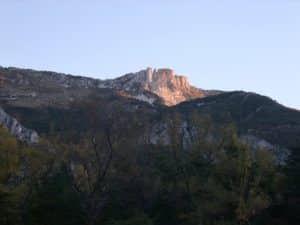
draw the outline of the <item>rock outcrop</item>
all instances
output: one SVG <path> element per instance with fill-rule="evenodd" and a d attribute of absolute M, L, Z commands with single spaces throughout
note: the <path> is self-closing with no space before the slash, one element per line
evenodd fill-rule
<path fill-rule="evenodd" d="M 197 98 L 202 98 L 206 96 L 206 92 L 203 90 L 194 87 L 190 85 L 187 78 L 183 76 L 179 76 L 175 74 L 173 70 L 169 69 L 156 69 L 148 68 L 136 73 L 131 73 L 114 80 L 111 80 L 104 82 L 104 87 L 113 88 L 123 90 L 125 90 L 130 93 L 132 97 L 138 99 L 150 102 L 154 102 L 153 97 L 145 96 L 145 92 L 149 92 L 155 95 L 161 99 L 163 103 L 168 106 L 172 106 L 181 103 L 181 102 Z"/>
<path fill-rule="evenodd" d="M 252 135 L 245 135 L 241 136 L 241 141 L 249 146 L 255 151 L 261 149 L 267 150 L 272 152 L 275 157 L 277 165 L 285 165 L 290 155 L 290 150 L 289 150 L 286 148 L 274 145 L 265 140 Z"/>
<path fill-rule="evenodd" d="M 290 155 L 290 150 L 286 148 L 275 145 L 261 138 L 257 137 L 253 135 L 240 135 L 239 140 L 244 144 L 250 147 L 253 152 L 260 150 L 264 150 L 272 152 L 275 158 L 277 165 L 285 165 Z M 200 137 L 196 127 L 186 121 L 185 121 L 180 124 L 177 128 L 179 132 L 179 136 L 181 137 L 181 146 L 185 149 L 191 149 L 196 140 L 200 138 L 204 138 L 208 142 L 217 142 L 218 138 L 215 136 L 216 131 L 208 133 L 206 137 Z M 172 142 L 169 131 L 170 127 L 168 127 L 167 123 L 155 123 L 151 128 L 149 133 L 144 136 L 147 136 L 142 138 L 148 140 L 148 143 L 155 145 L 169 146 Z"/>
<path fill-rule="evenodd" d="M 29 144 L 34 144 L 38 143 L 39 139 L 38 133 L 30 129 L 28 129 L 23 126 L 14 118 L 10 116 L 0 107 L 0 125 L 1 125 L 8 129 L 9 132 L 19 140 L 23 142 L 25 142 Z"/>

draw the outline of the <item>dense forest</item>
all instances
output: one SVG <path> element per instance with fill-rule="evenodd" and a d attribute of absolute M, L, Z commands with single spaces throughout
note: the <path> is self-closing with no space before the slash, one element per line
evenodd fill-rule
<path fill-rule="evenodd" d="M 299 148 L 292 149 L 289 161 L 279 165 L 273 153 L 263 148 L 255 149 L 240 140 L 234 126 L 228 125 L 216 128 L 209 118 L 199 121 L 196 117 L 193 122 L 197 128 L 198 137 L 194 144 L 187 149 L 182 146 L 182 135 L 177 128 L 181 118 L 175 114 L 167 118 L 171 142 L 169 146 L 136 143 L 134 138 L 142 127 L 133 117 L 130 123 L 115 110 L 113 115 L 104 115 L 99 108 L 94 111 L 90 108 L 86 119 L 89 129 L 70 130 L 63 133 L 57 131 L 54 126 L 50 126 L 48 134 L 43 137 L 38 144 L 29 146 L 18 141 L 7 132 L 5 128 L 0 128 L 0 224 L 7 225 L 116 225 L 211 225 L 242 224 L 249 225 L 272 224 L 276 225 L 295 224 L 299 223 L 300 189 Z"/>

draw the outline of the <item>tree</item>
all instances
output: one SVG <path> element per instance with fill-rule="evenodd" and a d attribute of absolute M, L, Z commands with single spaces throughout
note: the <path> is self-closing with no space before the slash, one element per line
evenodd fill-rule
<path fill-rule="evenodd" d="M 99 214 L 107 202 L 108 198 L 107 192 L 108 186 L 107 179 L 113 156 L 114 148 L 111 141 L 110 131 L 106 130 L 105 134 L 92 136 L 90 142 L 88 140 L 84 140 L 78 145 L 68 145 L 68 147 L 71 152 L 67 159 L 68 170 L 70 175 L 72 176 L 72 186 L 78 194 L 81 201 L 81 207 L 86 216 L 86 224 L 91 225 L 95 224 L 96 221 Z M 78 160 L 74 160 L 71 158 L 77 158 Z"/>
<path fill-rule="evenodd" d="M 80 201 L 77 193 L 73 191 L 70 184 L 72 179 L 68 175 L 65 166 L 61 165 L 53 171 L 51 176 L 47 179 L 35 185 L 33 192 L 27 200 L 27 206 L 25 210 L 25 224 L 32 225 L 54 225 L 58 224 L 63 225 L 79 225 L 83 224 L 82 213 L 80 207 Z"/>
<path fill-rule="evenodd" d="M 283 194 L 283 198 L 277 205 L 272 208 L 269 212 L 274 221 L 278 220 L 283 222 L 278 224 L 284 224 L 295 225 L 299 223 L 300 219 L 300 213 L 299 215 L 300 209 L 300 148 L 294 148 L 296 147 L 290 149 L 290 153 L 289 158 L 284 168 L 284 172 L 286 176 L 286 181 L 284 184 Z"/>
<path fill-rule="evenodd" d="M 70 176 L 73 177 L 72 187 L 76 190 L 81 200 L 81 206 L 82 210 L 86 216 L 86 224 L 91 225 L 95 224 L 101 212 L 108 202 L 109 194 L 109 176 L 115 151 L 113 136 L 117 136 L 121 133 L 115 131 L 116 122 L 119 117 L 114 114 L 105 111 L 97 106 L 97 98 L 95 99 L 91 96 L 91 101 L 87 103 L 86 122 L 90 124 L 90 130 L 79 139 L 78 143 L 72 143 L 64 146 L 68 154 L 66 159 Z"/>
<path fill-rule="evenodd" d="M 30 197 L 34 188 L 35 184 L 46 178 L 52 167 L 50 162 L 53 158 L 49 157 L 48 153 L 39 150 L 21 143 L 17 142 L 17 140 L 8 133 L 6 129 L 0 127 L 0 205 L 1 203 L 0 212 L 2 220 L 1 224 L 5 224 L 24 223 L 24 213 L 26 210 L 28 197 Z"/>
<path fill-rule="evenodd" d="M 13 190 L 13 189 L 8 187 L 8 182 L 15 177 L 20 165 L 20 157 L 19 148 L 17 142 L 13 137 L 9 135 L 6 129 L 0 127 L 0 224 L 8 225 L 9 224 L 16 224 L 19 222 L 18 213 L 18 207 Z"/>
<path fill-rule="evenodd" d="M 227 223 L 250 224 L 252 219 L 270 206 L 272 201 L 272 195 L 278 191 L 279 186 L 279 181 L 282 176 L 277 170 L 276 167 L 274 155 L 269 151 L 262 149 L 255 150 L 241 142 L 236 135 L 233 135 L 231 140 L 224 143 L 219 150 L 217 149 L 218 153 L 210 164 L 210 170 L 204 182 L 202 177 L 198 185 L 201 185 L 198 190 L 198 200 L 199 204 L 196 209 L 193 215 L 195 220 L 201 221 L 205 224 L 222 223 Z"/>

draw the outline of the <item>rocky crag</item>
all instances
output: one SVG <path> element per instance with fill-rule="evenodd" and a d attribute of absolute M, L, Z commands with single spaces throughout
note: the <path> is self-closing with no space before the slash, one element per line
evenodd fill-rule
<path fill-rule="evenodd" d="M 19 140 L 25 142 L 29 144 L 34 144 L 38 143 L 39 139 L 38 133 L 30 129 L 28 129 L 23 126 L 14 118 L 10 116 L 0 107 L 0 125 L 8 129 L 9 132 L 13 135 Z"/>

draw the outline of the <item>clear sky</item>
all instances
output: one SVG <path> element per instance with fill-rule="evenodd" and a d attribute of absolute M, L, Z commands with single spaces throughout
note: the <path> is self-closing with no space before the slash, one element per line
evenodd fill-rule
<path fill-rule="evenodd" d="M 192 84 L 202 88 L 230 90 L 242 90 L 253 91 L 267 95 L 288 106 L 300 109 L 300 0 L 118 0 L 0 0 L 0 65 L 48 70 L 103 78 L 110 78 L 149 67 L 172 67 L 176 73 L 188 76 Z"/>

